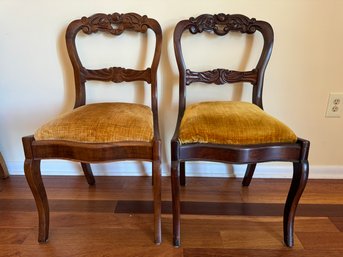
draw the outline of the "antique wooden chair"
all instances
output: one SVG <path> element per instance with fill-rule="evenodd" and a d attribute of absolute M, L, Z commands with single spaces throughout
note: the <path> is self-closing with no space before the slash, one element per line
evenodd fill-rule
<path fill-rule="evenodd" d="M 144 160 L 152 162 L 154 210 L 154 239 L 156 244 L 161 243 L 161 219 L 160 214 L 161 210 L 160 167 L 160 149 L 161 141 L 159 133 L 157 102 L 157 72 L 161 50 L 162 35 L 160 25 L 156 20 L 134 13 L 121 14 L 115 13 L 109 15 L 100 13 L 89 17 L 84 17 L 70 23 L 66 31 L 66 41 L 68 53 L 73 67 L 74 73 L 76 96 L 74 108 L 71 112 L 64 114 L 40 127 L 32 136 L 23 137 L 23 144 L 25 155 L 25 163 L 24 168 L 26 178 L 34 196 L 39 216 L 39 229 L 38 242 L 47 242 L 49 230 L 49 209 L 47 197 L 41 174 L 40 163 L 42 159 L 65 159 L 80 162 L 87 180 L 91 186 L 95 183 L 91 168 L 90 163 L 96 163 L 127 160 Z M 148 34 L 147 31 L 152 31 L 154 40 L 146 42 L 153 42 L 153 54 L 151 66 L 143 70 L 128 69 L 120 67 L 113 67 L 94 70 L 85 68 L 80 60 L 77 49 L 76 36 L 81 31 L 86 35 L 99 32 L 112 36 L 118 36 L 127 31 Z M 151 107 L 135 103 L 111 102 L 86 104 L 86 97 L 85 82 L 89 80 L 107 81 L 116 83 L 141 81 L 149 84 L 151 95 Z"/>
<path fill-rule="evenodd" d="M 243 186 L 249 185 L 257 163 L 273 161 L 285 161 L 294 163 L 293 177 L 284 210 L 284 241 L 287 246 L 292 247 L 294 243 L 293 236 L 294 218 L 297 205 L 307 182 L 309 166 L 308 162 L 309 142 L 296 136 L 292 130 L 276 119 L 263 111 L 262 98 L 263 79 L 266 67 L 271 55 L 273 43 L 273 29 L 267 22 L 249 18 L 243 15 L 235 15 L 223 14 L 213 15 L 205 14 L 198 17 L 180 21 L 177 25 L 174 32 L 174 47 L 179 73 L 179 108 L 176 129 L 171 141 L 171 174 L 173 209 L 173 245 L 180 246 L 180 204 L 179 183 L 185 186 L 185 161 L 207 161 L 222 162 L 232 164 L 248 164 L 243 182 Z M 235 71 L 221 68 L 202 72 L 192 71 L 186 67 L 181 44 L 181 39 L 187 29 L 189 35 L 207 32 L 220 36 L 224 36 L 231 32 L 239 32 L 243 34 L 252 34 L 258 31 L 262 34 L 263 42 L 262 52 L 255 68 L 248 71 Z M 215 101 L 201 102 L 186 106 L 186 87 L 195 82 L 209 83 L 219 85 L 227 83 L 248 82 L 252 83 L 252 103 L 236 101 Z"/>

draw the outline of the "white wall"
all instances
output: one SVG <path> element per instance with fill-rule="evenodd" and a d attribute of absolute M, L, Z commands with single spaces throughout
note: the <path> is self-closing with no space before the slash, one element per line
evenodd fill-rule
<path fill-rule="evenodd" d="M 343 142 L 343 118 L 324 118 L 329 92 L 343 92 L 343 85 L 341 79 L 343 72 L 343 36 L 339 29 L 343 23 L 343 0 L 211 0 L 166 1 L 152 0 L 141 1 L 127 0 L 123 1 L 103 0 L 91 1 L 87 0 L 57 1 L 35 0 L 26 1 L 14 0 L 0 0 L 0 86 L 1 90 L 0 103 L 0 149 L 12 174 L 23 174 L 23 156 L 21 137 L 33 133 L 36 128 L 51 118 L 72 108 L 74 96 L 73 90 L 72 69 L 67 57 L 64 41 L 65 28 L 71 20 L 99 12 L 112 13 L 136 12 L 157 19 L 162 26 L 164 39 L 159 74 L 160 126 L 164 142 L 164 152 L 163 171 L 168 174 L 169 152 L 169 143 L 175 126 L 177 107 L 177 70 L 172 45 L 172 37 L 173 29 L 178 20 L 205 13 L 241 13 L 248 16 L 269 21 L 273 26 L 275 34 L 274 50 L 265 76 L 264 104 L 265 110 L 288 124 L 298 135 L 311 141 L 310 160 L 313 177 L 343 177 L 343 152 L 341 147 Z M 209 90 L 205 90 L 203 86 L 196 86 L 193 92 L 191 102 L 212 97 L 222 99 L 233 93 L 235 98 L 247 99 L 250 88 L 246 85 L 241 88 L 227 86 L 215 89 L 213 95 L 209 96 Z M 229 167 L 219 164 L 210 164 L 202 165 L 194 164 L 191 168 L 193 175 L 241 175 L 244 167 Z M 97 165 L 96 174 L 123 174 L 124 170 L 131 174 L 137 174 L 135 168 L 141 164 L 124 163 L 116 164 Z M 43 167 L 49 175 L 60 171 L 64 174 L 79 173 L 78 165 L 58 161 L 44 162 Z M 144 90 L 121 86 L 122 93 L 116 96 L 148 103 L 148 96 Z M 291 167 L 273 163 L 260 169 L 260 176 L 275 176 L 268 172 L 275 168 L 279 171 L 277 176 L 288 176 Z M 233 55 L 220 50 L 224 45 L 218 45 L 212 53 L 215 57 L 208 63 L 213 66 L 214 61 L 225 55 L 226 60 L 237 59 L 242 52 L 235 50 Z M 247 50 L 251 42 L 259 48 L 260 37 L 248 42 L 233 38 L 232 46 Z M 99 92 L 89 91 L 90 95 L 108 98 L 112 91 L 111 87 L 102 85 Z M 185 44 L 191 45 L 194 51 L 189 54 L 190 59 L 196 60 L 197 49 L 203 49 L 192 41 Z M 240 68 L 243 63 L 235 61 L 230 68 Z M 115 60 L 122 62 L 129 60 L 122 55 Z M 199 66 L 203 64 L 201 60 L 191 63 Z M 145 164 L 144 172 L 149 173 L 149 165 Z M 244 66 L 248 66 L 252 63 L 249 58 Z M 98 52 L 99 47 L 90 49 Z M 251 58 L 256 55 L 252 51 Z"/>

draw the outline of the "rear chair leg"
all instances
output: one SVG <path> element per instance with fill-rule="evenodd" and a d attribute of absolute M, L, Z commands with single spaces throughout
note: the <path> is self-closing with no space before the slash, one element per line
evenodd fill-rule
<path fill-rule="evenodd" d="M 254 164 L 248 164 L 247 167 L 243 181 L 242 180 L 242 185 L 245 186 L 249 186 L 251 181 L 256 167 L 256 163 L 252 163 Z"/>
<path fill-rule="evenodd" d="M 160 244 L 162 240 L 161 231 L 161 177 L 160 160 L 154 160 L 152 164 L 153 168 L 153 182 L 154 202 L 154 227 L 155 239 L 154 237 L 155 244 Z"/>
<path fill-rule="evenodd" d="M 185 169 L 185 162 L 183 161 L 184 162 L 180 162 L 180 184 L 181 186 L 185 186 L 186 182 Z"/>
<path fill-rule="evenodd" d="M 93 185 L 95 184 L 95 180 L 94 176 L 92 172 L 91 165 L 89 163 L 85 163 L 81 162 L 81 164 L 84 174 L 89 185 Z"/>
<path fill-rule="evenodd" d="M 9 175 L 9 173 L 5 162 L 1 153 L 0 151 L 0 177 L 2 177 L 4 179 L 8 177 Z"/>
<path fill-rule="evenodd" d="M 173 245 L 177 247 L 181 246 L 180 245 L 180 206 L 179 185 L 179 162 L 177 161 L 172 161 L 171 170 L 171 177 L 172 197 L 173 217 Z"/>

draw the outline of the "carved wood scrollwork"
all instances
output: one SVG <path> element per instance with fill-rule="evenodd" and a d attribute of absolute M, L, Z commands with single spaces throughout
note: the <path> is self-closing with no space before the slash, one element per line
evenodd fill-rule
<path fill-rule="evenodd" d="M 81 77 L 83 81 L 90 80 L 111 81 L 117 83 L 123 82 L 138 81 L 145 81 L 150 84 L 151 82 L 151 70 L 152 69 L 148 68 L 145 70 L 139 70 L 127 69 L 119 67 L 110 67 L 112 68 L 108 68 L 96 70 L 81 69 Z"/>
<path fill-rule="evenodd" d="M 219 85 L 227 83 L 245 82 L 249 82 L 254 85 L 257 81 L 257 74 L 256 70 L 249 71 L 245 72 L 241 72 L 237 71 L 222 69 L 215 69 L 211 71 L 197 72 L 187 69 L 186 72 L 186 85 L 189 85 L 194 82 L 213 83 Z"/>
<path fill-rule="evenodd" d="M 192 34 L 201 33 L 204 31 L 212 31 L 218 35 L 225 35 L 231 31 L 238 31 L 242 33 L 246 33 L 251 34 L 256 31 L 256 18 L 249 18 L 243 15 L 235 14 L 233 15 L 220 13 L 215 15 L 204 14 L 199 16 L 195 18 L 193 17 L 188 20 L 193 24 L 189 28 L 189 30 Z"/>
<path fill-rule="evenodd" d="M 116 13 L 111 14 L 96 14 L 87 18 L 88 17 L 82 17 L 81 21 L 83 25 L 81 27 L 83 32 L 87 34 L 95 33 L 101 31 L 109 33 L 115 35 L 119 35 L 125 30 L 133 30 L 137 32 L 142 32 L 142 33 L 146 32 L 148 28 L 147 23 L 148 19 L 147 15 L 141 16 L 139 14 L 133 13 L 122 14 Z"/>

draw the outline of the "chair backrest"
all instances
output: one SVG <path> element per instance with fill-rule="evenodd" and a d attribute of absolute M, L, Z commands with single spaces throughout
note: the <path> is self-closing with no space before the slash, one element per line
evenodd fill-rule
<path fill-rule="evenodd" d="M 185 92 L 187 86 L 195 82 L 200 82 L 220 85 L 226 83 L 249 82 L 253 85 L 253 93 L 252 102 L 262 108 L 262 94 L 264 74 L 267 65 L 272 51 L 273 41 L 273 30 L 269 23 L 244 16 L 239 14 L 230 15 L 221 13 L 216 15 L 204 14 L 194 18 L 193 17 L 187 20 L 183 20 L 178 23 L 174 31 L 174 49 L 179 72 L 179 114 L 183 113 L 186 105 Z M 201 33 L 205 31 L 221 36 L 225 36 L 232 31 L 249 34 L 252 34 L 258 31 L 262 34 L 264 42 L 262 52 L 255 68 L 249 71 L 238 71 L 221 68 L 205 71 L 198 72 L 187 69 L 185 63 L 182 51 L 181 40 L 182 35 L 187 29 L 192 34 Z"/>
<path fill-rule="evenodd" d="M 138 81 L 144 81 L 151 85 L 151 108 L 155 114 L 157 111 L 157 86 L 156 75 L 161 52 L 162 34 L 160 25 L 156 20 L 134 13 L 119 14 L 119 13 L 108 14 L 98 13 L 89 17 L 85 17 L 72 21 L 69 25 L 66 32 L 66 41 L 68 53 L 74 70 L 75 88 L 76 98 L 74 108 L 84 105 L 86 101 L 86 97 L 85 82 L 89 80 L 107 81 L 116 83 Z M 109 35 L 117 36 L 122 34 L 126 30 L 141 33 L 147 33 L 148 29 L 155 33 L 155 48 L 151 66 L 143 70 L 128 69 L 121 67 L 111 67 L 93 70 L 85 68 L 82 64 L 77 51 L 76 42 L 76 37 L 79 31 L 89 35 L 100 31 Z"/>

